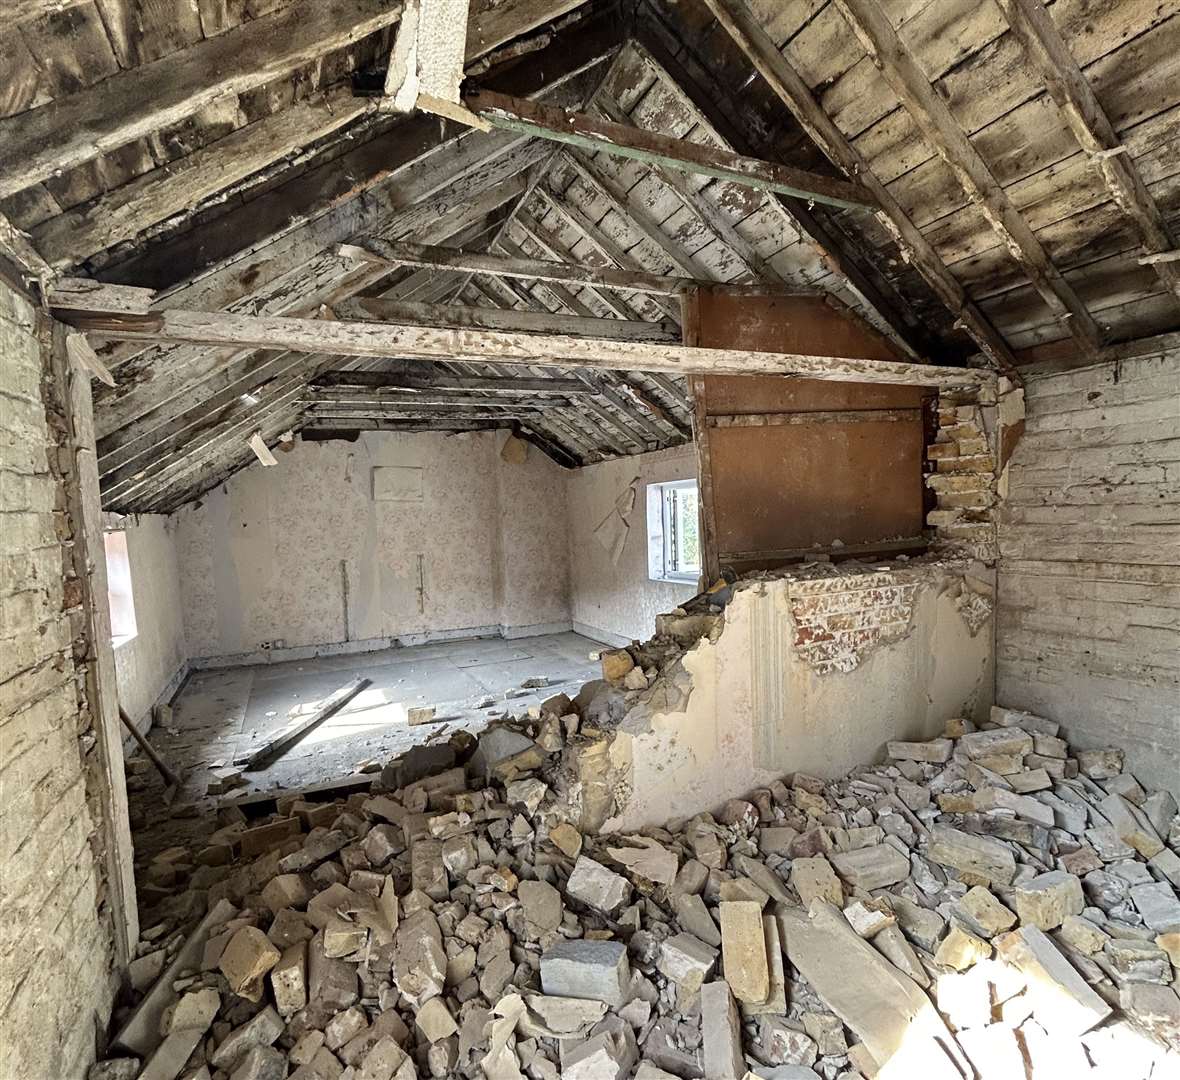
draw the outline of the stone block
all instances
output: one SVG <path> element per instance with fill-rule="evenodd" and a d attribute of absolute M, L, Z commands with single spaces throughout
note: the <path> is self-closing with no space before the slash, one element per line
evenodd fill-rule
<path fill-rule="evenodd" d="M 990 955 L 991 947 L 988 942 L 970 933 L 959 926 L 953 925 L 941 943 L 935 955 L 935 962 L 940 965 L 949 967 L 956 971 L 962 971 Z"/>
<path fill-rule="evenodd" d="M 1173 972 L 1167 953 L 1152 941 L 1111 937 L 1104 945 L 1104 954 L 1121 982 L 1144 982 L 1166 984 L 1172 982 Z"/>
<path fill-rule="evenodd" d="M 958 740 L 958 747 L 964 751 L 969 759 L 977 761 L 999 755 L 1020 757 L 1034 751 L 1033 739 L 1028 733 L 1019 728 L 1004 727 L 969 733 Z"/>
<path fill-rule="evenodd" d="M 887 753 L 890 758 L 896 760 L 908 760 L 921 762 L 942 763 L 949 761 L 954 748 L 952 740 L 944 738 L 921 742 L 893 741 L 887 742 Z"/>
<path fill-rule="evenodd" d="M 1165 847 L 1148 860 L 1148 865 L 1161 876 L 1171 883 L 1176 889 L 1180 889 L 1180 856 L 1170 848 Z"/>
<path fill-rule="evenodd" d="M 300 942 L 290 946 L 284 950 L 277 965 L 270 972 L 272 991 L 278 1013 L 284 1018 L 292 1016 L 307 1004 L 306 943 Z"/>
<path fill-rule="evenodd" d="M 638 1058 L 638 1050 L 631 1027 L 615 1018 L 608 1018 L 604 1023 L 610 1026 L 563 1053 L 561 1064 L 561 1080 L 620 1080 L 629 1075 Z M 612 1019 L 617 1023 L 611 1024 Z"/>
<path fill-rule="evenodd" d="M 359 998 L 358 978 L 356 966 L 340 959 L 327 957 L 323 947 L 323 936 L 321 931 L 313 937 L 308 946 L 308 988 L 310 1005 L 330 1010 L 343 1010 L 354 1004 Z"/>
<path fill-rule="evenodd" d="M 310 878 L 302 873 L 279 874 L 270 880 L 261 892 L 262 901 L 273 914 L 285 908 L 303 909 L 315 893 L 315 887 Z"/>
<path fill-rule="evenodd" d="M 1130 890 L 1131 900 L 1146 926 L 1158 934 L 1162 934 L 1180 931 L 1180 900 L 1177 899 L 1175 890 L 1166 882 L 1152 882 L 1132 886 Z"/>
<path fill-rule="evenodd" d="M 1143 812 L 1137 807 L 1118 794 L 1110 794 L 1100 801 L 1099 810 L 1108 820 L 1118 836 L 1146 859 L 1150 859 L 1165 847 Z"/>
<path fill-rule="evenodd" d="M 247 1022 L 239 1026 L 224 1038 L 210 1058 L 210 1062 L 215 1068 L 227 1070 L 234 1068 L 252 1047 L 270 1047 L 284 1031 L 285 1024 L 274 1008 L 267 1006 Z"/>
<path fill-rule="evenodd" d="M 956 914 L 963 920 L 974 933 L 983 938 L 990 939 L 998 933 L 1009 929 L 1017 922 L 1017 916 L 1000 902 L 988 889 L 982 886 L 973 886 L 955 905 Z"/>
<path fill-rule="evenodd" d="M 1052 1035 L 1074 1040 L 1111 1014 L 1112 1008 L 1086 982 L 1061 953 L 1045 933 L 1032 925 L 998 936 L 996 946 L 1000 958 L 1016 967 L 1028 980 L 1027 994 L 1040 1025 Z"/>
<path fill-rule="evenodd" d="M 435 997 L 426 1002 L 418 1012 L 415 1018 L 415 1024 L 430 1043 L 436 1043 L 458 1032 L 458 1025 L 441 997 Z"/>
<path fill-rule="evenodd" d="M 364 948 L 368 939 L 368 929 L 364 926 L 338 915 L 332 915 L 323 930 L 323 946 L 325 955 L 332 958 L 349 956 Z"/>
<path fill-rule="evenodd" d="M 1060 938 L 1072 948 L 1086 955 L 1093 955 L 1101 951 L 1109 937 L 1099 926 L 1080 915 L 1068 915 L 1063 921 L 1059 931 Z"/>
<path fill-rule="evenodd" d="M 1036 736 L 1041 735 L 1052 737 L 1058 736 L 1060 726 L 1057 722 L 1023 711 L 992 705 L 990 712 L 990 722 L 1000 727 L 1017 727 Z"/>
<path fill-rule="evenodd" d="M 566 895 L 605 915 L 610 915 L 629 902 L 633 888 L 627 879 L 587 856 L 580 856 L 566 884 Z"/>
<path fill-rule="evenodd" d="M 712 973 L 719 951 L 689 933 L 680 933 L 661 943 L 656 964 L 657 968 L 663 975 L 676 983 L 687 993 L 695 992 Z"/>
<path fill-rule="evenodd" d="M 366 1014 L 360 1006 L 353 1006 L 334 1015 L 324 1029 L 325 1044 L 329 1050 L 335 1051 L 366 1030 L 369 1026 Z"/>
<path fill-rule="evenodd" d="M 1051 789 L 1052 785 L 1052 780 L 1044 768 L 1026 769 L 1022 772 L 1008 775 L 1007 779 L 1013 791 L 1019 794 L 1024 794 Z"/>
<path fill-rule="evenodd" d="M 832 853 L 830 860 L 839 876 L 855 888 L 870 891 L 898 883 L 909 877 L 910 861 L 890 844 L 883 843 L 877 846 L 841 853 Z"/>
<path fill-rule="evenodd" d="M 1079 770 L 1082 774 L 1094 780 L 1107 780 L 1123 772 L 1124 754 L 1121 749 L 1109 747 L 1099 749 L 1081 750 L 1076 753 Z"/>
<path fill-rule="evenodd" d="M 721 935 L 719 929 L 702 898 L 698 895 L 689 893 L 674 894 L 673 905 L 677 920 L 682 930 L 711 946 L 718 948 L 721 944 Z"/>
<path fill-rule="evenodd" d="M 919 986 L 924 988 L 928 986 L 930 980 L 923 965 L 916 952 L 897 925 L 891 925 L 885 927 L 872 937 L 871 944 L 900 971 L 911 979 Z"/>
<path fill-rule="evenodd" d="M 722 956 L 726 981 L 732 993 L 739 1001 L 757 1004 L 764 1002 L 769 994 L 769 968 L 761 904 L 749 901 L 733 901 L 720 903 L 720 920 L 722 940 Z"/>
<path fill-rule="evenodd" d="M 443 846 L 441 840 L 423 839 L 414 842 L 411 847 L 411 885 L 412 889 L 421 891 L 433 900 L 447 900 L 450 894 L 447 871 L 442 855 Z"/>
<path fill-rule="evenodd" d="M 635 666 L 634 660 L 628 651 L 624 649 L 604 651 L 601 655 L 600 659 L 603 678 L 609 682 L 620 682 Z"/>
<path fill-rule="evenodd" d="M 804 907 L 809 908 L 813 900 L 819 898 L 839 906 L 843 905 L 843 889 L 828 859 L 821 855 L 807 858 L 795 858 L 791 863 L 790 884 L 798 894 Z"/>
<path fill-rule="evenodd" d="M 279 1050 L 270 1046 L 253 1046 L 247 1052 L 241 1061 L 231 1074 L 229 1080 L 284 1080 L 287 1073 L 287 1057 Z"/>
<path fill-rule="evenodd" d="M 896 925 L 896 917 L 885 901 L 856 899 L 843 908 L 844 916 L 860 937 L 869 939 L 889 925 Z"/>
<path fill-rule="evenodd" d="M 829 1013 L 805 1012 L 801 1017 L 805 1032 L 817 1045 L 818 1053 L 823 1056 L 832 1056 L 845 1055 L 848 1049 L 842 1022 L 837 1016 Z"/>
<path fill-rule="evenodd" d="M 1147 818 L 1153 829 L 1160 837 L 1167 837 L 1172 823 L 1177 813 L 1177 802 L 1170 792 L 1161 790 L 1150 793 L 1144 801 L 1142 807 L 1142 811 Z"/>
<path fill-rule="evenodd" d="M 969 873 L 985 879 L 992 884 L 1009 885 L 1016 873 L 1015 858 L 1010 848 L 1002 842 L 983 836 L 966 833 L 946 825 L 936 824 L 931 828 L 931 838 L 927 851 L 927 857 L 938 864 L 951 867 L 962 873 Z"/>
<path fill-rule="evenodd" d="M 602 1001 L 609 1005 L 622 1006 L 631 979 L 626 947 L 621 942 L 586 940 L 561 941 L 542 954 L 540 966 L 542 987 L 546 995 L 580 998 Z"/>
<path fill-rule="evenodd" d="M 740 1019 L 733 995 L 727 982 L 723 980 L 704 984 L 701 988 L 701 1031 L 703 1047 L 704 1080 L 729 1080 L 743 1076 L 745 1072 Z"/>
<path fill-rule="evenodd" d="M 1047 931 L 1060 926 L 1068 916 L 1081 914 L 1085 906 L 1085 902 L 1081 882 L 1076 876 L 1060 870 L 1053 870 L 1041 874 L 1015 887 L 1013 897 L 1016 910 L 1022 925 L 1032 925 Z"/>
<path fill-rule="evenodd" d="M 218 966 L 227 981 L 232 992 L 251 1001 L 260 1001 L 263 993 L 263 981 L 268 972 L 279 962 L 281 955 L 263 932 L 255 927 L 241 927 L 232 936 L 221 956 Z"/>

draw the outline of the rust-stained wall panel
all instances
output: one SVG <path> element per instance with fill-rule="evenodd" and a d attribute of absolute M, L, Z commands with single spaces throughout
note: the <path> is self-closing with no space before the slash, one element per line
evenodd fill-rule
<path fill-rule="evenodd" d="M 872 552 L 876 543 L 922 537 L 924 522 L 923 480 L 925 391 L 919 387 L 840 384 L 784 377 L 710 376 L 694 380 L 707 575 L 714 576 L 723 564 L 743 571 L 782 564 L 806 549 L 849 549 L 849 554 Z M 896 359 L 892 346 L 867 325 L 820 296 L 702 291 L 689 301 L 686 324 L 697 345 Z"/>

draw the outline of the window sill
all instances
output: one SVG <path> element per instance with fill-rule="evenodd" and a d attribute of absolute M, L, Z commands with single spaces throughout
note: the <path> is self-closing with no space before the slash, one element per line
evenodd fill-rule
<path fill-rule="evenodd" d="M 698 581 L 699 575 L 695 573 L 691 574 L 679 575 L 663 575 L 650 577 L 650 580 L 656 582 L 681 585 L 686 584 L 695 586 Z"/>

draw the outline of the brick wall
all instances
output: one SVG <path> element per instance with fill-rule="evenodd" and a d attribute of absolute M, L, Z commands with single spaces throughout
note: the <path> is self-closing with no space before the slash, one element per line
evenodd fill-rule
<path fill-rule="evenodd" d="M 105 1027 L 113 995 L 113 930 L 103 868 L 106 840 L 98 811 L 96 746 L 82 663 L 89 651 L 81 584 L 72 570 L 72 528 L 61 470 L 71 468 L 72 454 L 61 453 L 65 433 L 58 389 L 47 376 L 35 309 L 0 281 L 0 825 L 0 1079 L 81 1078 L 94 1055 L 97 1024 Z"/>
<path fill-rule="evenodd" d="M 938 431 L 935 443 L 927 448 L 927 457 L 933 469 L 925 481 L 935 494 L 936 508 L 928 513 L 927 522 L 934 530 L 940 550 L 957 552 L 991 563 L 997 558 L 995 523 L 997 430 L 997 411 L 993 394 L 976 389 L 942 392 L 938 404 Z"/>

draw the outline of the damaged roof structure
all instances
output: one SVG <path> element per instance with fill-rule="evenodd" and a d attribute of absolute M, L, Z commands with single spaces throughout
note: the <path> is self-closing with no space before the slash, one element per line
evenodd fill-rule
<path fill-rule="evenodd" d="M 386 430 L 513 429 L 566 467 L 683 443 L 691 436 L 691 404 L 676 362 L 684 290 L 711 282 L 819 292 L 869 322 L 910 362 L 1034 371 L 1157 349 L 1180 320 L 1180 270 L 1176 258 L 1176 12 L 1156 3 L 1042 5 L 1038 0 L 923 5 L 859 0 L 746 5 L 739 0 L 620 3 L 523 0 L 470 6 L 462 109 L 485 123 L 390 111 L 385 79 L 402 5 L 377 0 L 334 0 L 308 13 L 300 4 L 156 4 L 23 0 L 8 9 L 0 144 L 0 205 L 6 235 L 44 286 L 81 279 L 147 291 L 84 316 L 73 295 L 50 304 L 90 333 L 104 382 L 95 386 L 95 418 L 104 506 L 121 512 L 174 511 L 256 459 L 248 444 Z M 334 352 L 332 335 L 283 342 L 262 318 L 546 335 L 645 345 L 616 366 L 585 366 L 536 342 L 528 363 L 399 357 L 395 339 L 369 356 Z M 219 335 L 172 339 L 159 321 L 130 341 L 101 321 L 127 302 L 154 313 L 224 313 Z"/>
<path fill-rule="evenodd" d="M 0 22 L 0 1080 L 1052 1080 L 1164 1080 L 1180 1063 L 1180 14 L 1176 0 L 5 0 Z"/>

